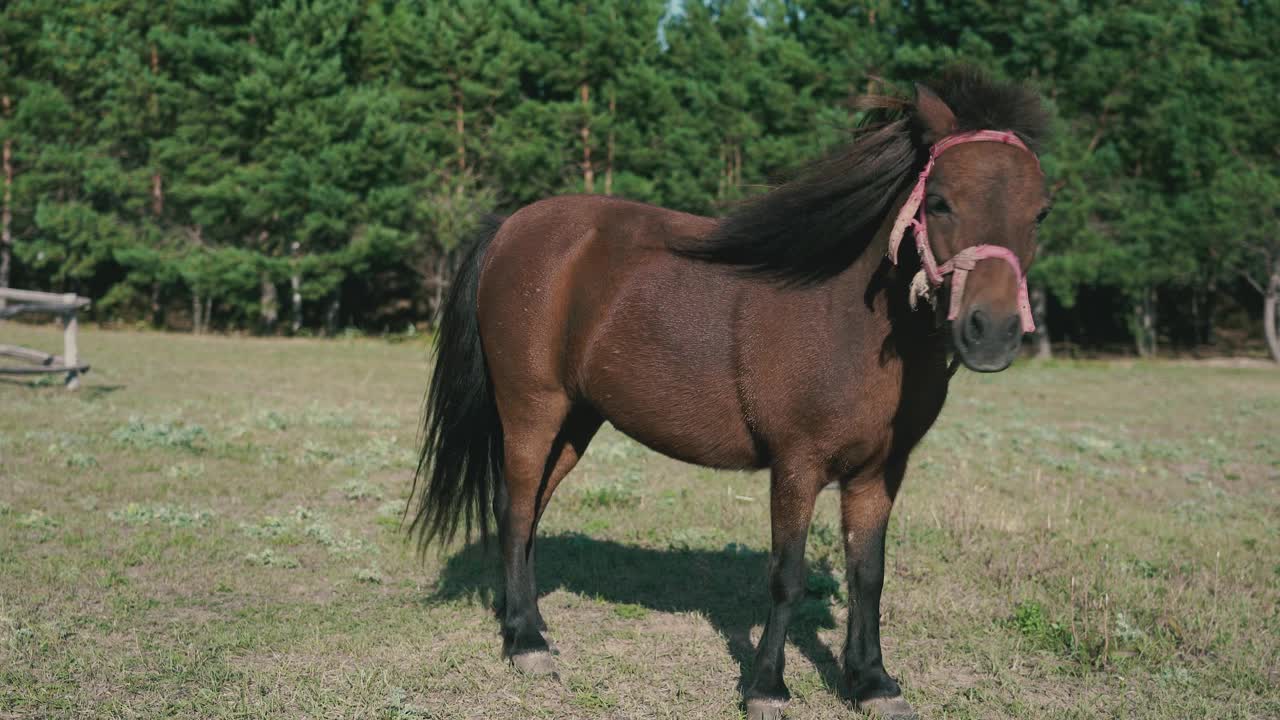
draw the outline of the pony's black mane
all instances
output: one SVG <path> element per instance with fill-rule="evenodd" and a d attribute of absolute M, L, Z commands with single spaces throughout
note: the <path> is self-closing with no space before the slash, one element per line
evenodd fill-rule
<path fill-rule="evenodd" d="M 674 248 L 681 254 L 709 262 L 735 266 L 745 272 L 795 285 L 817 283 L 840 273 L 861 255 L 884 221 L 896 198 L 910 186 L 926 160 L 928 147 L 913 103 L 899 97 L 864 97 L 858 103 L 867 113 L 851 142 L 802 169 L 794 179 L 768 193 L 738 205 L 708 237 Z M 928 85 L 953 111 L 960 131 L 987 129 L 1014 131 L 1033 151 L 1038 151 L 1049 124 L 1036 92 L 1020 84 L 996 82 L 974 69 L 962 67 L 950 70 Z"/>

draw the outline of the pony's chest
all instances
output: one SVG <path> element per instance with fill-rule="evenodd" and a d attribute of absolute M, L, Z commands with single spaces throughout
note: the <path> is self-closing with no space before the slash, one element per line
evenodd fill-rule
<path fill-rule="evenodd" d="M 942 409 L 947 387 L 945 348 L 921 319 L 921 328 L 911 333 L 892 326 L 881 294 L 872 308 L 859 303 L 840 302 L 816 291 L 775 296 L 750 305 L 734 337 L 738 348 L 735 354 L 743 412 L 760 445 L 769 449 L 771 456 L 800 455 L 828 459 L 833 467 L 855 469 L 910 451 L 931 427 Z"/>
<path fill-rule="evenodd" d="M 895 456 L 905 457 L 923 438 L 939 416 L 946 397 L 947 384 L 945 375 L 925 374 L 887 371 L 880 377 L 852 383 L 843 394 L 847 409 L 843 414 L 833 414 L 832 434 L 840 438 L 837 463 L 841 465 L 858 466 Z"/>
<path fill-rule="evenodd" d="M 892 455 L 905 456 L 922 439 L 939 415 L 946 397 L 947 380 L 944 367 L 933 373 L 912 372 L 896 361 L 853 364 L 819 363 L 789 362 L 786 372 L 759 374 L 749 386 L 745 411 L 763 446 L 768 447 L 774 457 L 796 455 L 825 458 L 831 467 L 853 470 L 876 464 Z"/>
<path fill-rule="evenodd" d="M 925 374 L 906 374 L 903 378 L 898 405 L 891 420 L 892 438 L 892 451 L 899 455 L 906 455 L 922 440 L 939 416 L 946 399 L 949 377 L 944 366 Z"/>

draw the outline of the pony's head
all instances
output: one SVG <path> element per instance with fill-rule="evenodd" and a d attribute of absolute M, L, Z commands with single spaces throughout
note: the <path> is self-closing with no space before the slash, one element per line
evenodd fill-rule
<path fill-rule="evenodd" d="M 1035 254 L 1035 228 L 1047 209 L 1047 197 L 1035 150 L 1049 125 L 1037 93 L 1019 84 L 996 81 L 971 68 L 958 67 L 942 75 L 927 88 L 918 85 L 914 98 L 874 96 L 860 98 L 857 104 L 866 113 L 851 142 L 799 171 L 790 182 L 736 207 L 709 235 L 678 241 L 673 248 L 682 255 L 738 267 L 741 271 L 789 285 L 813 285 L 841 275 L 862 257 L 891 222 L 890 257 L 897 262 L 899 243 L 916 246 L 921 272 L 911 284 L 913 297 L 940 295 L 938 306 L 950 323 L 956 353 L 969 368 L 983 372 L 1007 368 L 1017 351 L 1023 330 L 1032 327 L 1025 295 L 1025 273 Z M 914 242 L 902 243 L 908 227 L 915 227 Z"/>
<path fill-rule="evenodd" d="M 922 144 L 929 146 L 928 160 L 897 217 L 890 238 L 890 257 L 896 261 L 898 246 L 907 227 L 911 227 L 922 270 L 911 287 L 913 295 L 937 291 L 951 325 L 951 336 L 957 356 L 973 371 L 993 372 L 1005 369 L 1016 356 L 1023 333 L 1034 329 L 1027 295 L 1026 272 L 1036 254 L 1036 228 L 1048 212 L 1049 202 L 1039 162 L 1028 144 L 1044 119 L 1034 96 L 1014 86 L 996 86 L 962 74 L 940 85 L 951 99 L 918 85 L 913 118 Z M 1015 130 L 1020 124 L 1028 139 Z"/>

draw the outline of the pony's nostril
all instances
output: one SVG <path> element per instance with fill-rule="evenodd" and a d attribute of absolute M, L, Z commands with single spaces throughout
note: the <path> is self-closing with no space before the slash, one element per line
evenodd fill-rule
<path fill-rule="evenodd" d="M 1011 318 L 1006 322 L 1005 329 L 1005 337 L 1010 340 L 1013 340 L 1021 336 L 1021 323 L 1020 318 L 1015 316 Z"/>
<path fill-rule="evenodd" d="M 963 330 L 964 338 L 969 344 L 976 344 L 982 342 L 987 333 L 988 327 L 988 318 L 986 312 L 980 309 L 975 309 L 968 316 Z"/>

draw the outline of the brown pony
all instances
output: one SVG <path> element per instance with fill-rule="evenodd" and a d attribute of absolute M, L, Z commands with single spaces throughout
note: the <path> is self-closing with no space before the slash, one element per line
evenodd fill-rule
<path fill-rule="evenodd" d="M 1020 86 L 999 84 L 962 69 L 917 92 L 913 102 L 880 98 L 851 144 L 811 166 L 792 181 L 717 220 L 607 197 L 575 196 L 543 200 L 488 224 L 464 263 L 442 313 L 418 477 L 423 482 L 414 524 L 423 546 L 475 528 L 485 537 L 491 501 L 506 575 L 500 614 L 504 653 L 519 669 L 537 674 L 554 672 L 534 587 L 534 543 L 539 517 L 604 420 L 655 451 L 688 462 L 719 468 L 771 468 L 772 548 L 768 583 L 773 602 L 745 692 L 749 718 L 779 718 L 789 695 L 783 680 L 784 644 L 791 613 L 804 591 L 805 543 L 817 495 L 828 484 L 839 483 L 850 602 L 843 672 L 851 697 L 862 710 L 884 717 L 915 717 L 882 661 L 879 626 L 886 524 L 911 451 L 941 412 L 951 374 L 949 353 L 975 371 L 1001 371 L 1019 351 L 1019 271 L 1034 259 L 1036 227 L 1048 208 L 1043 178 L 1034 152 L 1047 124 L 1036 95 Z M 964 284 L 958 294 L 911 283 L 929 249 L 941 261 L 980 247 L 1003 255 L 1004 263 L 982 256 L 944 282 Z M 925 245 L 899 250 L 896 265 L 886 257 L 896 218 L 913 213 L 912 190 L 929 164 L 915 201 L 924 201 L 916 234 L 929 222 Z M 938 141 L 977 130 L 1002 130 L 1010 142 L 965 141 L 928 162 Z"/>

